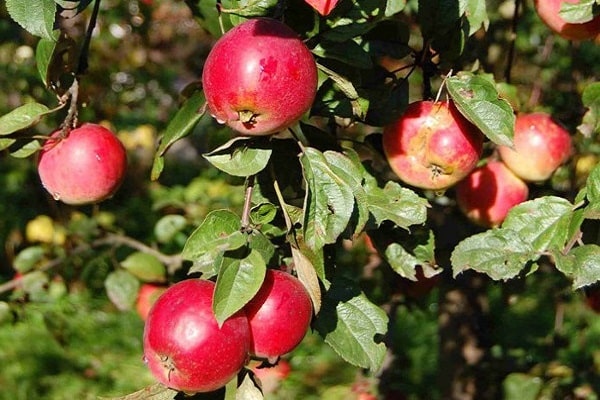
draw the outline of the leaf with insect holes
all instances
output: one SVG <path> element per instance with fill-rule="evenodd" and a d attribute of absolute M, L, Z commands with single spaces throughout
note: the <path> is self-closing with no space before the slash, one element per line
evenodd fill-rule
<path fill-rule="evenodd" d="M 578 289 L 595 283 L 600 281 L 600 246 L 595 244 L 586 244 L 572 249 L 565 255 L 558 251 L 553 253 L 557 269 L 573 279 L 573 288 Z"/>
<path fill-rule="evenodd" d="M 344 179 L 345 175 L 332 167 L 323 153 L 313 148 L 307 147 L 301 157 L 305 180 L 307 184 L 307 192 L 305 200 L 304 231 L 304 238 L 307 245 L 313 249 L 319 248 L 328 243 L 334 243 L 340 234 L 344 231 L 350 220 L 354 206 L 354 196 L 351 188 Z"/>
<path fill-rule="evenodd" d="M 512 146 L 513 142 L 515 118 L 514 112 L 510 104 L 499 96 L 495 83 L 490 78 L 473 74 L 469 72 L 462 72 L 447 79 L 446 86 L 454 103 L 463 116 L 483 132 L 490 140 L 499 145 Z"/>
<path fill-rule="evenodd" d="M 494 280 L 505 280 L 516 277 L 525 267 L 528 261 L 532 260 L 536 255 L 531 244 L 522 239 L 519 232 L 509 229 L 492 229 L 469 237 L 460 242 L 454 249 L 451 256 L 451 263 L 455 277 L 463 271 L 472 270 L 486 274 Z"/>
<path fill-rule="evenodd" d="M 0 136 L 10 134 L 30 127 L 38 123 L 41 117 L 52 111 L 44 105 L 39 103 L 31 102 L 21 106 L 0 117 Z"/>
<path fill-rule="evenodd" d="M 360 290 L 356 282 L 343 278 L 333 280 L 329 289 L 324 296 L 322 308 L 314 323 L 315 328 L 324 339 L 344 360 L 353 365 L 373 371 L 379 370 L 385 358 L 386 347 L 382 340 L 387 330 L 388 319 L 384 311 L 379 307 L 371 302 Z"/>
<path fill-rule="evenodd" d="M 117 308 L 122 311 L 130 310 L 135 304 L 138 294 L 140 286 L 140 282 L 130 273 L 124 270 L 117 270 L 109 274 L 105 280 L 104 284 L 108 297 Z"/>
<path fill-rule="evenodd" d="M 54 0 L 6 0 L 6 8 L 11 18 L 16 22 L 24 29 L 33 35 L 43 38 L 52 40 L 55 38 L 54 29 L 55 17 L 57 6 Z"/>
<path fill-rule="evenodd" d="M 266 271 L 266 265 L 264 260 L 257 250 L 252 250 L 248 252 L 244 251 L 230 252 L 225 253 L 222 265 L 218 274 L 213 300 L 213 308 L 217 321 L 221 324 L 227 319 L 242 308 L 247 302 L 251 300 L 258 291 L 263 283 Z"/>
<path fill-rule="evenodd" d="M 401 187 L 397 182 L 388 181 L 383 189 L 376 186 L 376 182 L 366 185 L 365 190 L 367 193 L 368 209 L 378 225 L 387 220 L 391 221 L 400 227 L 407 228 L 412 225 L 421 224 L 426 221 L 429 204 L 427 200 L 418 196 L 415 192 L 409 189 Z"/>
<path fill-rule="evenodd" d="M 197 89 L 183 104 L 178 110 L 174 117 L 171 119 L 162 135 L 155 157 L 151 173 L 151 179 L 154 180 L 158 179 L 164 167 L 164 159 L 163 157 L 166 152 L 174 143 L 190 134 L 192 130 L 198 123 L 205 114 L 204 106 L 206 101 L 203 91 Z"/>
<path fill-rule="evenodd" d="M 224 172 L 233 176 L 246 177 L 256 174 L 265 168 L 269 161 L 272 151 L 269 145 L 269 141 L 262 138 L 254 139 L 256 138 L 237 137 L 209 153 L 203 155 L 204 158 L 214 166 Z"/>

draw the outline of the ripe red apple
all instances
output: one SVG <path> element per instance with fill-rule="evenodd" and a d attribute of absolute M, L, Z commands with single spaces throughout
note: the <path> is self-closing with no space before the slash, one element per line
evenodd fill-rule
<path fill-rule="evenodd" d="M 317 70 L 315 61 L 310 51 L 294 31 L 281 22 L 268 18 L 256 18 L 244 22 L 230 30 L 218 40 L 210 52 L 204 65 L 202 76 L 202 83 L 209 111 L 217 121 L 224 123 L 244 135 L 267 135 L 286 129 L 298 121 L 311 108 L 317 89 Z"/>
<path fill-rule="evenodd" d="M 577 3 L 582 0 L 534 0 L 534 6 L 541 20 L 552 30 L 564 38 L 571 40 L 579 40 L 592 39 L 600 34 L 600 16 L 597 16 L 588 22 L 579 24 L 566 22 L 560 15 L 561 3 Z"/>
<path fill-rule="evenodd" d="M 141 319 L 145 321 L 152 306 L 156 301 L 161 294 L 166 290 L 165 286 L 147 283 L 142 284 L 138 293 L 138 297 L 136 301 L 136 310 Z"/>
<path fill-rule="evenodd" d="M 482 151 L 483 135 L 478 129 L 464 118 L 451 102 L 418 101 L 410 104 L 403 114 L 398 120 L 383 129 L 383 148 L 391 168 L 401 180 L 410 185 L 424 189 L 439 190 L 446 189 L 462 179 L 476 166 Z"/>
<path fill-rule="evenodd" d="M 246 312 L 250 326 L 252 340 L 251 347 L 251 354 L 259 358 L 265 358 L 272 361 L 278 357 L 293 350 L 303 339 L 309 327 L 312 317 L 312 304 L 309 294 L 301 282 L 289 273 L 279 270 L 268 269 L 266 274 L 264 282 L 255 296 L 245 307 Z"/>
<path fill-rule="evenodd" d="M 537 113 L 519 114 L 516 119 L 514 137 L 514 149 L 506 146 L 498 146 L 500 156 L 504 162 L 517 176 L 527 181 L 542 181 L 548 179 L 560 165 L 570 157 L 572 148 L 570 133 L 551 119 L 549 114 L 538 112 Z"/>
<path fill-rule="evenodd" d="M 484 227 L 495 227 L 502 223 L 511 208 L 527 200 L 528 194 L 528 185 L 514 174 L 500 161 L 491 161 L 472 172 L 462 181 L 456 185 L 456 200 L 461 211 L 473 222 Z"/>
<path fill-rule="evenodd" d="M 127 157 L 125 148 L 113 133 L 101 125 L 86 123 L 79 127 L 71 130 L 64 138 L 61 130 L 52 133 L 40 152 L 38 162 L 38 172 L 43 186 L 54 198 L 68 204 L 76 205 L 99 202 L 112 196 L 121 184 L 125 176 L 127 165 Z"/>
<path fill-rule="evenodd" d="M 212 301 L 215 284 L 210 281 L 195 279 L 188 279 L 170 286 L 157 300 L 149 312 L 143 335 L 144 358 L 151 372 L 159 382 L 173 389 L 190 393 L 213 391 L 223 386 L 237 375 L 246 363 L 251 339 L 248 321 L 243 311 L 236 313 L 219 326 L 212 309 Z"/>
<path fill-rule="evenodd" d="M 326 16 L 333 10 L 337 4 L 339 0 L 306 0 L 304 1 L 308 4 L 321 14 L 321 15 Z"/>

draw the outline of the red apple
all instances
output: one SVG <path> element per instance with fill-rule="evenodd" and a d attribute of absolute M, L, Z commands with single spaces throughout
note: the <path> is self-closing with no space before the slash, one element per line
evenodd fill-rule
<path fill-rule="evenodd" d="M 476 169 L 456 186 L 456 200 L 461 211 L 473 222 L 484 227 L 495 227 L 502 223 L 511 208 L 527 200 L 528 194 L 528 185 L 514 174 L 500 161 L 491 161 L 483 166 Z"/>
<path fill-rule="evenodd" d="M 579 24 L 566 22 L 560 15 L 561 3 L 578 3 L 582 0 L 534 0 L 534 6 L 541 20 L 552 30 L 564 38 L 571 40 L 579 40 L 592 39 L 600 34 L 600 16 L 597 16 L 588 22 Z"/>
<path fill-rule="evenodd" d="M 409 105 L 405 112 L 398 120 L 383 129 L 383 148 L 391 168 L 403 182 L 419 188 L 435 190 L 444 190 L 464 178 L 476 165 L 482 152 L 483 136 L 479 130 L 464 118 L 452 103 L 446 102 L 418 101 Z"/>
<path fill-rule="evenodd" d="M 39 155 L 38 166 L 38 172 L 43 186 L 54 198 L 68 204 L 76 205 L 99 202 L 112 196 L 121 184 L 125 176 L 127 165 L 127 157 L 125 148 L 113 133 L 104 127 L 96 124 L 86 123 L 77 128 L 73 129 L 64 137 L 61 130 L 55 131 L 45 143 Z"/>
<path fill-rule="evenodd" d="M 220 38 L 209 53 L 203 68 L 202 83 L 209 110 L 217 121 L 224 123 L 243 135 L 266 135 L 278 132 L 286 129 L 298 121 L 311 107 L 317 90 L 317 70 L 315 61 L 310 51 L 294 31 L 280 21 L 267 18 L 259 18 L 249 20 L 233 28 Z"/>
<path fill-rule="evenodd" d="M 596 313 L 600 313 L 600 287 L 596 285 L 584 288 L 585 300 L 585 304 L 592 310 Z"/>
<path fill-rule="evenodd" d="M 273 360 L 280 356 L 293 350 L 303 339 L 310 325 L 312 317 L 312 304 L 309 294 L 301 282 L 289 273 L 279 270 L 268 269 L 266 274 L 264 282 L 256 295 L 245 307 L 249 322 L 252 337 L 251 352 L 255 357 Z"/>
<path fill-rule="evenodd" d="M 153 284 L 145 283 L 140 288 L 136 302 L 136 310 L 141 319 L 145 321 L 152 306 L 161 294 L 166 290 L 166 286 L 157 285 Z"/>
<path fill-rule="evenodd" d="M 570 133 L 553 121 L 549 114 L 540 112 L 527 114 L 519 114 L 516 119 L 514 137 L 514 149 L 506 146 L 498 146 L 500 156 L 506 165 L 520 178 L 527 181 L 543 181 L 549 178 L 559 166 L 565 162 L 570 157 L 572 148 Z"/>
<path fill-rule="evenodd" d="M 306 0 L 304 1 L 308 4 L 321 14 L 321 15 L 326 16 L 333 10 L 337 4 L 339 0 Z"/>
<path fill-rule="evenodd" d="M 215 284 L 210 281 L 195 279 L 188 279 L 170 286 L 157 300 L 149 312 L 143 335 L 144 358 L 151 372 L 159 382 L 175 390 L 191 393 L 213 391 L 223 386 L 238 374 L 246 363 L 251 339 L 248 321 L 243 311 L 236 313 L 219 326 L 212 309 L 212 301 Z"/>

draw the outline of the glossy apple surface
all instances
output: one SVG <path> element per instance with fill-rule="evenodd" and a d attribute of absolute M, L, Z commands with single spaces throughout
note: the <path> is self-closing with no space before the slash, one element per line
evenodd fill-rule
<path fill-rule="evenodd" d="M 188 279 L 170 286 L 157 300 L 149 312 L 143 335 L 144 358 L 151 372 L 159 382 L 173 389 L 190 393 L 213 391 L 220 388 L 236 376 L 247 361 L 250 342 L 250 332 L 247 318 L 243 312 L 238 312 L 224 322 L 220 329 L 212 309 L 212 300 L 215 284 L 209 281 L 197 279 Z"/>
<path fill-rule="evenodd" d="M 483 166 L 476 169 L 456 186 L 456 200 L 461 211 L 473 222 L 484 227 L 492 227 L 499 226 L 504 220 L 511 208 L 527 200 L 529 191 L 527 184 L 510 171 L 501 161 L 491 161 Z"/>
<path fill-rule="evenodd" d="M 534 0 L 534 6 L 541 20 L 552 30 L 564 38 L 571 40 L 579 40 L 592 39 L 600 34 L 600 16 L 597 16 L 588 22 L 579 24 L 569 23 L 564 20 L 560 14 L 561 2 L 576 4 L 581 0 Z"/>
<path fill-rule="evenodd" d="M 482 152 L 483 136 L 481 132 L 464 118 L 451 102 L 418 101 L 410 104 L 403 115 L 396 121 L 383 129 L 383 148 L 387 159 L 391 168 L 401 180 L 408 184 L 422 189 L 443 190 L 455 184 L 466 176 L 476 165 Z"/>
<path fill-rule="evenodd" d="M 303 339 L 310 325 L 312 317 L 312 304 L 308 292 L 297 278 L 284 271 L 269 269 L 266 274 L 264 282 L 256 295 L 245 307 L 249 322 L 252 337 L 251 354 L 259 358 L 274 359 L 293 350 Z"/>
<path fill-rule="evenodd" d="M 113 133 L 101 125 L 86 123 L 77 128 L 73 129 L 64 138 L 60 130 L 53 133 L 45 143 L 39 154 L 38 165 L 38 173 L 43 186 L 54 198 L 68 204 L 76 205 L 100 202 L 112 196 L 121 184 L 125 176 L 127 165 L 127 157 L 125 148 Z"/>
<path fill-rule="evenodd" d="M 233 28 L 220 38 L 209 53 L 203 69 L 202 82 L 209 110 L 216 120 L 226 124 L 243 135 L 266 135 L 282 131 L 297 122 L 311 108 L 317 89 L 317 68 L 312 54 L 294 31 L 281 22 L 268 18 L 256 18 L 247 21 Z"/>
<path fill-rule="evenodd" d="M 498 151 L 503 161 L 517 176 L 527 181 L 543 181 L 551 177 L 555 170 L 569 158 L 572 150 L 572 141 L 568 131 L 552 120 L 549 114 L 539 112 L 518 115 L 515 122 L 514 143 L 514 150 L 506 146 L 499 146 Z"/>

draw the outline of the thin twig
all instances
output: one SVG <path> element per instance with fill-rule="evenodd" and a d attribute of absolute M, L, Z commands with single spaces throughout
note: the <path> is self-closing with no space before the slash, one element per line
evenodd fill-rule
<path fill-rule="evenodd" d="M 504 74 L 505 82 L 510 84 L 511 78 L 512 69 L 514 61 L 518 22 L 519 18 L 519 13 L 521 2 L 521 0 L 515 0 L 513 16 L 511 26 L 509 47 L 508 51 L 507 64 L 505 68 Z"/>
<path fill-rule="evenodd" d="M 255 176 L 251 175 L 246 179 L 245 197 L 241 220 L 242 230 L 245 232 L 249 230 L 250 224 L 250 218 L 251 200 L 254 186 Z"/>
<path fill-rule="evenodd" d="M 76 77 L 86 73 L 89 65 L 88 62 L 89 50 L 92 36 L 97 22 L 97 18 L 99 13 L 100 5 L 101 0 L 95 0 L 94 6 L 87 29 L 86 33 L 82 47 L 79 57 L 78 64 L 76 72 Z"/>

